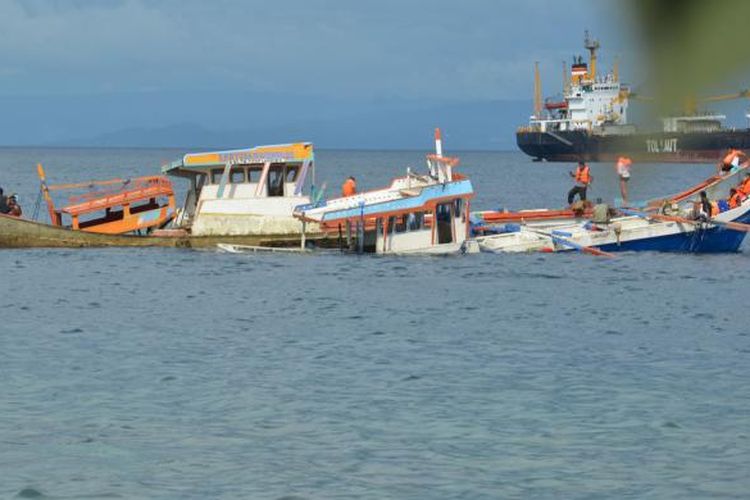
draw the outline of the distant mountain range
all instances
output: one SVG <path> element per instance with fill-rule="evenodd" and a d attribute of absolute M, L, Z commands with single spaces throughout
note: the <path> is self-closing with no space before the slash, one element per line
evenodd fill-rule
<path fill-rule="evenodd" d="M 518 126 L 527 123 L 532 107 L 531 100 L 484 100 L 450 101 L 431 99 L 374 98 L 370 99 L 340 98 L 277 94 L 272 92 L 149 92 L 105 95 L 10 97 L 0 95 L 0 145 L 23 146 L 233 148 L 298 141 L 311 141 L 319 148 L 346 149 L 423 149 L 431 147 L 434 127 L 442 127 L 446 150 L 516 150 L 515 131 Z M 726 113 L 728 126 L 747 126 L 742 108 L 735 101 L 712 104 L 714 110 Z M 634 105 L 630 118 L 639 123 L 638 107 Z"/>
<path fill-rule="evenodd" d="M 310 141 L 322 148 L 353 149 L 423 149 L 431 145 L 433 129 L 438 126 L 443 129 L 446 148 L 456 150 L 515 150 L 514 132 L 518 125 L 527 122 L 532 103 L 527 100 L 450 102 L 435 100 L 376 99 L 365 101 L 254 93 L 184 93 L 151 93 L 98 96 L 0 97 L 0 144 L 52 146 L 227 148 L 296 141 Z"/>

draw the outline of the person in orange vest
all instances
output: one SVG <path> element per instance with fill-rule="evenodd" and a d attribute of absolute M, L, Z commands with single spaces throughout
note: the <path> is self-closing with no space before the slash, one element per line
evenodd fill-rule
<path fill-rule="evenodd" d="M 616 171 L 619 177 L 621 195 L 623 204 L 628 204 L 628 189 L 627 184 L 630 178 L 630 169 L 633 161 L 627 156 L 620 156 L 616 164 Z"/>
<path fill-rule="evenodd" d="M 342 196 L 347 197 L 352 196 L 356 194 L 356 181 L 353 176 L 349 176 L 342 186 Z"/>
<path fill-rule="evenodd" d="M 745 178 L 738 184 L 737 190 L 741 192 L 742 194 L 746 196 L 750 196 L 750 173 L 747 173 Z"/>
<path fill-rule="evenodd" d="M 575 184 L 568 194 L 568 204 L 571 206 L 577 193 L 581 201 L 586 201 L 586 195 L 588 186 L 590 185 L 593 179 L 591 175 L 589 166 L 584 161 L 579 161 L 575 173 L 570 170 L 569 175 L 575 179 Z"/>
<path fill-rule="evenodd" d="M 727 154 L 723 158 L 717 167 L 718 173 L 728 172 L 732 170 L 732 168 L 737 167 L 747 159 L 746 155 L 741 151 L 737 149 L 730 148 Z"/>
<path fill-rule="evenodd" d="M 18 198 L 16 194 L 12 194 L 7 198 L 7 203 L 9 210 L 8 215 L 15 217 L 22 217 L 22 211 L 21 207 L 18 203 Z"/>
<path fill-rule="evenodd" d="M 731 209 L 739 207 L 746 198 L 740 191 L 731 187 L 728 200 L 729 208 Z"/>

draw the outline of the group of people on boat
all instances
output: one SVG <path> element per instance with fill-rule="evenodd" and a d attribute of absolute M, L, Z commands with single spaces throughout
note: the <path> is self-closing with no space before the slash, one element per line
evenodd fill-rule
<path fill-rule="evenodd" d="M 9 215 L 15 217 L 21 217 L 22 211 L 20 204 L 18 202 L 18 196 L 14 193 L 10 195 L 6 196 L 2 188 L 0 186 L 0 214 Z"/>
<path fill-rule="evenodd" d="M 575 199 L 577 194 L 580 201 L 585 203 L 587 200 L 587 190 L 589 186 L 593 181 L 593 176 L 591 175 L 590 168 L 584 161 L 579 161 L 575 172 L 571 171 L 568 174 L 574 179 L 575 183 L 573 187 L 568 193 L 568 205 L 572 205 Z M 615 169 L 619 179 L 621 195 L 623 203 L 627 203 L 628 197 L 628 193 L 627 184 L 630 179 L 630 169 L 632 165 L 632 160 L 626 156 L 620 156 L 615 165 Z"/>
<path fill-rule="evenodd" d="M 750 195 L 750 173 L 741 182 L 730 190 L 729 197 L 725 200 L 719 200 L 709 201 L 705 192 L 701 193 L 700 209 L 704 215 L 709 217 L 730 209 L 740 206 Z M 589 166 L 583 161 L 579 161 L 575 171 L 570 171 L 569 175 L 574 179 L 575 183 L 568 193 L 568 205 L 572 206 L 577 195 L 583 204 L 587 204 L 587 190 L 593 180 Z M 731 147 L 717 165 L 717 173 L 722 174 L 727 173 L 747 163 L 750 159 L 743 151 Z M 630 171 L 633 162 L 628 156 L 620 156 L 615 165 L 615 170 L 618 176 L 623 204 L 628 202 L 628 184 L 631 175 Z"/>
<path fill-rule="evenodd" d="M 739 207 L 750 195 L 750 173 L 747 173 L 743 179 L 735 186 L 730 189 L 728 199 L 710 200 L 705 190 L 700 192 L 700 201 L 694 207 L 696 219 L 706 219 L 717 215 L 723 212 Z"/>

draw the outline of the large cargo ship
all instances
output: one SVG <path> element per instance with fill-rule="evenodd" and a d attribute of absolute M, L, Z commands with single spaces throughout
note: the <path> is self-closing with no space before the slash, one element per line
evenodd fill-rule
<path fill-rule="evenodd" d="M 619 80 L 617 67 L 607 74 L 597 74 L 597 51 L 600 45 L 586 33 L 584 45 L 589 52 L 589 62 L 584 61 L 582 57 L 575 58 L 569 74 L 564 68 L 563 99 L 557 102 L 549 99 L 542 103 L 538 64 L 535 68 L 535 88 L 534 111 L 527 126 L 519 128 L 516 135 L 519 148 L 528 155 L 539 161 L 612 161 L 622 154 L 641 162 L 717 162 L 729 148 L 750 149 L 750 128 L 724 128 L 725 116 L 717 113 L 698 112 L 694 104 L 682 116 L 663 117 L 661 130 L 645 131 L 627 121 L 629 99 L 639 97 Z M 742 92 L 706 98 L 702 101 L 716 101 L 748 97 L 750 92 Z"/>

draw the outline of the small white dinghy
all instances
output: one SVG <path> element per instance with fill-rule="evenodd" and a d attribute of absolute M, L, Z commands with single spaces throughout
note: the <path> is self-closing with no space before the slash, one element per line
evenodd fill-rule
<path fill-rule="evenodd" d="M 306 249 L 297 247 L 273 247 L 263 246 L 243 245 L 219 243 L 217 245 L 218 250 L 228 253 L 268 253 L 303 253 L 310 251 Z"/>

